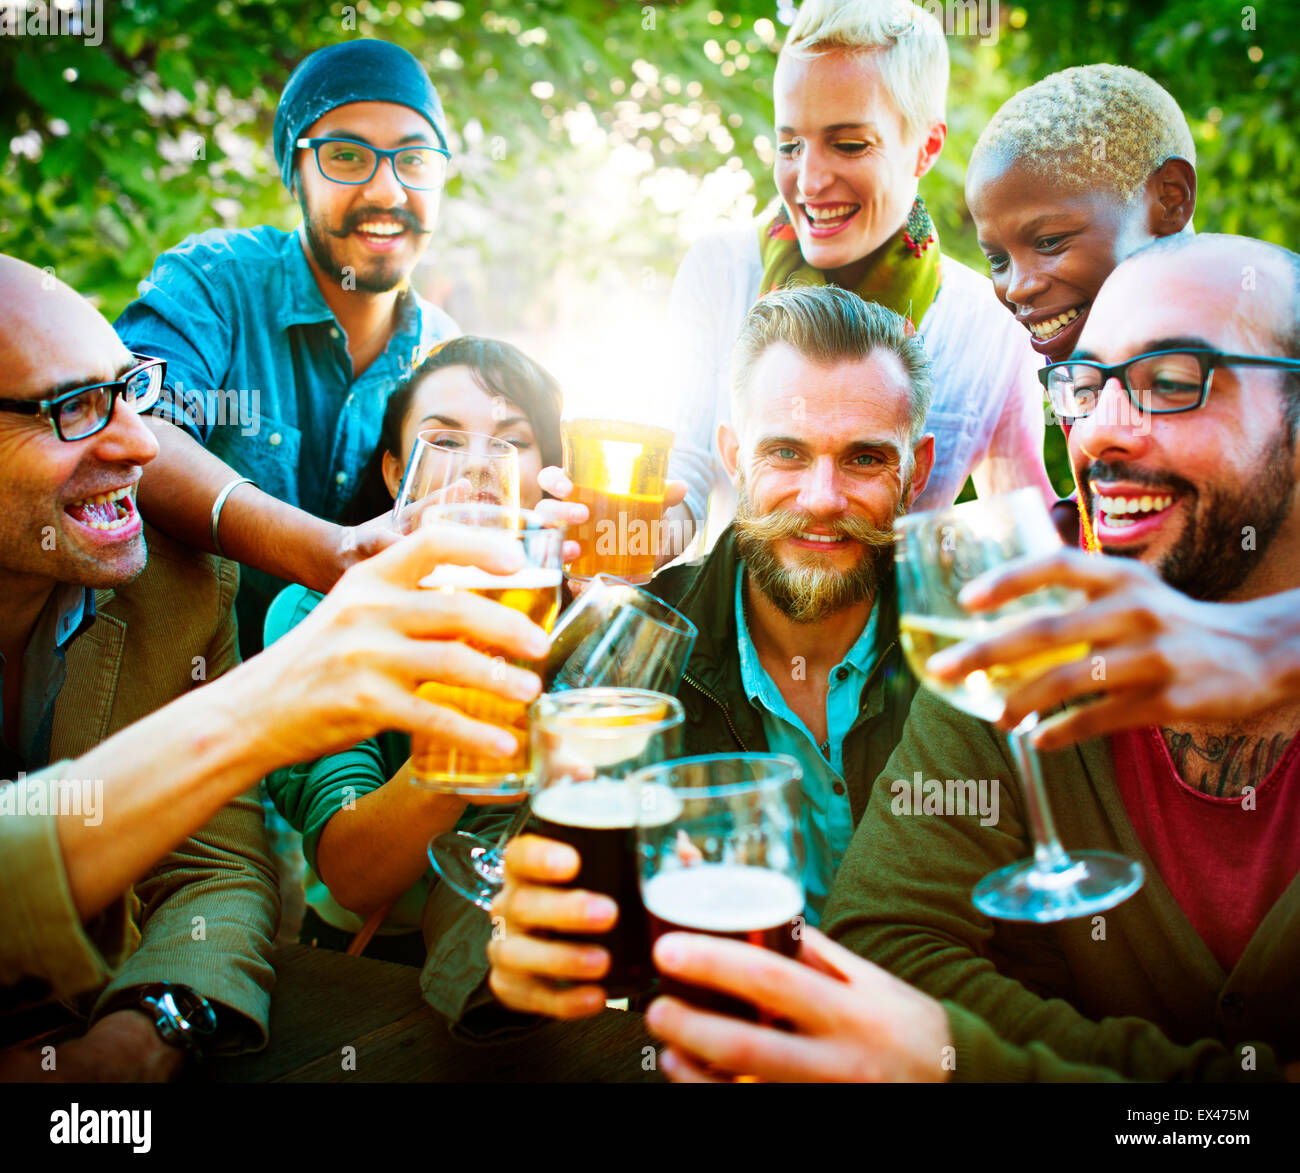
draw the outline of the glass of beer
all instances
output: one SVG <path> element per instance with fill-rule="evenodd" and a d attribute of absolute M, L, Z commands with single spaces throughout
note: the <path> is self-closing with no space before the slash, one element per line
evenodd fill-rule
<path fill-rule="evenodd" d="M 476 567 L 444 564 L 420 582 L 423 587 L 447 592 L 467 590 L 521 612 L 548 632 L 558 612 L 562 570 L 563 528 L 538 514 L 514 508 L 478 503 L 433 506 L 425 512 L 423 524 L 472 526 L 503 531 L 519 543 L 527 565 L 512 575 L 492 575 Z M 527 704 L 478 689 L 427 681 L 418 691 L 420 696 L 470 717 L 501 727 L 514 735 L 519 745 L 517 753 L 508 759 L 467 751 L 428 735 L 416 734 L 412 737 L 411 784 L 440 792 L 474 796 L 506 796 L 522 793 L 531 781 Z M 544 666 L 540 660 L 519 664 L 540 674 Z"/>
<path fill-rule="evenodd" d="M 534 828 L 538 834 L 569 844 L 581 855 L 581 868 L 570 886 L 604 894 L 615 901 L 619 910 L 617 924 L 607 933 L 571 938 L 600 945 L 610 953 L 611 965 L 601 984 L 613 999 L 645 991 L 654 977 L 645 915 L 639 891 L 635 831 L 638 820 L 638 788 L 627 781 L 631 773 L 679 752 L 684 714 L 679 701 L 664 694 L 638 689 L 592 688 L 545 695 L 533 704 L 531 725 L 537 780 L 531 799 Z"/>
<path fill-rule="evenodd" d="M 564 469 L 575 487 L 571 500 L 587 505 L 590 518 L 571 534 L 581 545 L 581 554 L 568 568 L 569 577 L 583 581 L 603 572 L 636 584 L 650 579 L 663 538 L 661 531 L 667 468 L 674 434 L 666 429 L 608 420 L 578 419 L 562 423 Z"/>
<path fill-rule="evenodd" d="M 636 773 L 640 883 L 652 941 L 667 933 L 682 931 L 725 937 L 770 949 L 792 958 L 798 953 L 805 898 L 802 876 L 804 851 L 799 825 L 802 771 L 797 761 L 786 755 L 724 754 L 684 758 L 648 767 Z M 710 1011 L 752 1021 L 772 1022 L 751 1003 L 688 983 L 662 977 L 660 991 Z"/>
<path fill-rule="evenodd" d="M 1045 615 L 1057 614 L 1083 606 L 1087 599 L 1078 591 L 1046 587 L 1011 601 L 996 611 L 972 615 L 957 600 L 963 586 L 984 572 L 1020 558 L 1048 554 L 1061 543 L 1037 489 L 1028 488 L 939 510 L 906 515 L 895 522 L 901 641 L 907 660 L 920 681 L 952 706 L 985 721 L 996 721 L 1002 714 L 1006 697 L 1030 680 L 1089 654 L 1086 642 L 1048 651 L 970 674 L 959 684 L 938 680 L 928 672 L 928 659 L 934 654 L 961 641 L 980 639 Z M 1034 840 L 1034 857 L 991 873 L 976 886 L 972 898 L 977 908 L 993 918 L 1044 923 L 1089 915 L 1116 906 L 1143 884 L 1142 865 L 1117 854 L 1094 851 L 1066 852 L 1059 842 L 1045 792 L 1040 758 L 1029 738 L 1040 717 L 1031 712 L 1009 736 L 1010 747 L 1022 777 L 1027 818 Z"/>
<path fill-rule="evenodd" d="M 553 632 L 542 676 L 547 692 L 594 687 L 633 688 L 675 694 L 698 633 L 694 625 L 676 610 L 641 589 L 605 575 L 598 575 L 562 616 Z M 434 838 L 429 845 L 430 862 L 441 878 L 472 903 L 487 910 L 504 882 L 504 853 L 507 843 L 521 828 L 528 812 L 526 806 L 494 841 L 465 830 L 452 830 Z"/>
<path fill-rule="evenodd" d="M 509 442 L 490 435 L 453 429 L 435 428 L 420 432 L 408 462 L 393 510 L 393 528 L 403 534 L 412 532 L 419 524 L 426 505 L 461 502 L 475 502 L 517 508 L 520 503 L 520 478 L 517 448 Z"/>

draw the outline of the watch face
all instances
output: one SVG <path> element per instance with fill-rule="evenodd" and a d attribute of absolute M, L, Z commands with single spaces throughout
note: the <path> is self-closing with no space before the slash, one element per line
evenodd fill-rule
<path fill-rule="evenodd" d="M 154 987 L 147 987 L 141 994 L 141 1004 L 153 1018 L 160 1035 L 169 1044 L 200 1052 L 203 1045 L 217 1030 L 217 1019 L 215 1010 L 205 997 L 186 986 L 162 983 Z"/>

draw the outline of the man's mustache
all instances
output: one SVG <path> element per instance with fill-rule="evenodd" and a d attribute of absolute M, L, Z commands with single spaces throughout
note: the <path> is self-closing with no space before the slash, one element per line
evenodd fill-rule
<path fill-rule="evenodd" d="M 815 521 L 806 515 L 790 510 L 779 509 L 762 515 L 742 518 L 738 517 L 736 523 L 744 532 L 758 541 L 769 542 L 795 536 L 815 528 L 827 528 L 833 537 L 854 540 L 870 548 L 892 547 L 896 539 L 892 529 L 882 529 L 862 516 L 846 516 L 830 521 Z"/>
<path fill-rule="evenodd" d="M 327 229 L 330 235 L 340 239 L 354 233 L 359 225 L 370 219 L 381 218 L 397 221 L 408 231 L 416 235 L 427 235 L 431 233 L 432 228 L 424 228 L 409 210 L 397 208 L 385 209 L 375 207 L 361 209 L 348 214 L 338 230 Z"/>
<path fill-rule="evenodd" d="M 1091 482 L 1095 479 L 1106 481 L 1122 481 L 1145 487 L 1174 489 L 1181 494 L 1194 494 L 1198 491 L 1190 482 L 1172 473 L 1161 474 L 1129 464 L 1092 461 L 1081 470 L 1081 482 L 1091 492 Z"/>

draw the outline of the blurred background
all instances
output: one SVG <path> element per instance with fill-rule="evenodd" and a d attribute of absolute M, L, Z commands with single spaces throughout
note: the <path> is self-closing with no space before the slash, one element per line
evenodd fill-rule
<path fill-rule="evenodd" d="M 159 253 L 192 233 L 215 227 L 295 226 L 299 211 L 280 183 L 269 149 L 274 108 L 291 69 L 307 52 L 341 39 L 373 35 L 406 46 L 428 66 L 452 123 L 452 169 L 435 240 L 415 277 L 419 288 L 472 332 L 509 338 L 551 368 L 566 387 L 566 413 L 667 417 L 682 390 L 665 378 L 664 336 L 672 274 L 691 241 L 721 221 L 748 219 L 772 197 L 771 78 L 792 0 L 694 0 L 658 4 L 611 0 L 540 0 L 486 4 L 445 0 L 332 3 L 310 0 L 102 0 L 101 44 L 72 36 L 0 35 L 0 250 L 52 270 L 115 318 Z M 921 186 L 947 253 L 986 273 L 961 192 L 966 160 L 983 125 L 1006 97 L 1058 68 L 1105 61 L 1133 66 L 1154 76 L 1182 104 L 1196 140 L 1200 180 L 1196 224 L 1200 230 L 1248 234 L 1296 248 L 1300 237 L 1299 145 L 1300 20 L 1293 0 L 1268 0 L 1250 7 L 1223 0 L 1027 0 L 1019 5 L 983 0 L 966 36 L 961 4 L 926 4 L 953 14 L 947 146 Z M 1059 430 L 1049 427 L 1048 465 L 1059 488 L 1070 483 Z M 0 0 L 0 15 L 26 24 L 36 0 Z M 90 21 L 95 0 L 53 0 L 53 7 Z"/>

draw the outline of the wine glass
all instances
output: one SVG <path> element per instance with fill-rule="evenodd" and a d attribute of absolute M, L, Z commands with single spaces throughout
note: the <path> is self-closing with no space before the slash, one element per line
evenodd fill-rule
<path fill-rule="evenodd" d="M 420 432 L 408 462 L 393 510 L 393 528 L 403 534 L 410 533 L 420 524 L 421 516 L 429 505 L 460 502 L 475 502 L 518 509 L 520 505 L 520 474 L 517 448 L 509 442 L 490 435 L 446 428 L 434 428 Z"/>
<path fill-rule="evenodd" d="M 1077 609 L 1087 602 L 1081 592 L 1047 587 L 1011 601 L 995 611 L 972 616 L 956 599 L 963 586 L 981 574 L 1016 559 L 1049 553 L 1061 544 L 1037 489 L 1024 489 L 944 509 L 908 515 L 895 522 L 901 641 L 909 663 L 921 682 L 950 704 L 982 720 L 995 721 L 1002 715 L 1007 695 L 1053 668 L 1088 655 L 1089 645 L 1082 642 L 971 673 L 961 682 L 939 681 L 926 670 L 929 656 L 960 641 L 983 638 L 1043 615 Z M 992 918 L 1043 923 L 1084 916 L 1113 907 L 1132 895 L 1143 883 L 1142 865 L 1118 854 L 1098 851 L 1064 851 L 1058 839 L 1045 792 L 1039 755 L 1029 738 L 1040 717 L 1032 712 L 1008 735 L 1012 753 L 1023 779 L 1027 816 L 1034 842 L 1034 858 L 1004 867 L 983 878 L 971 894 L 976 907 Z"/>
<path fill-rule="evenodd" d="M 694 625 L 672 607 L 639 588 L 607 575 L 597 575 L 579 598 L 562 616 L 551 634 L 551 646 L 543 673 L 544 686 L 552 692 L 595 687 L 633 688 L 673 695 L 679 684 L 698 633 Z M 504 882 L 504 853 L 506 844 L 522 827 L 530 811 L 526 801 L 495 841 L 467 831 L 449 831 L 433 838 L 428 848 L 431 866 L 456 892 L 486 910 Z"/>

